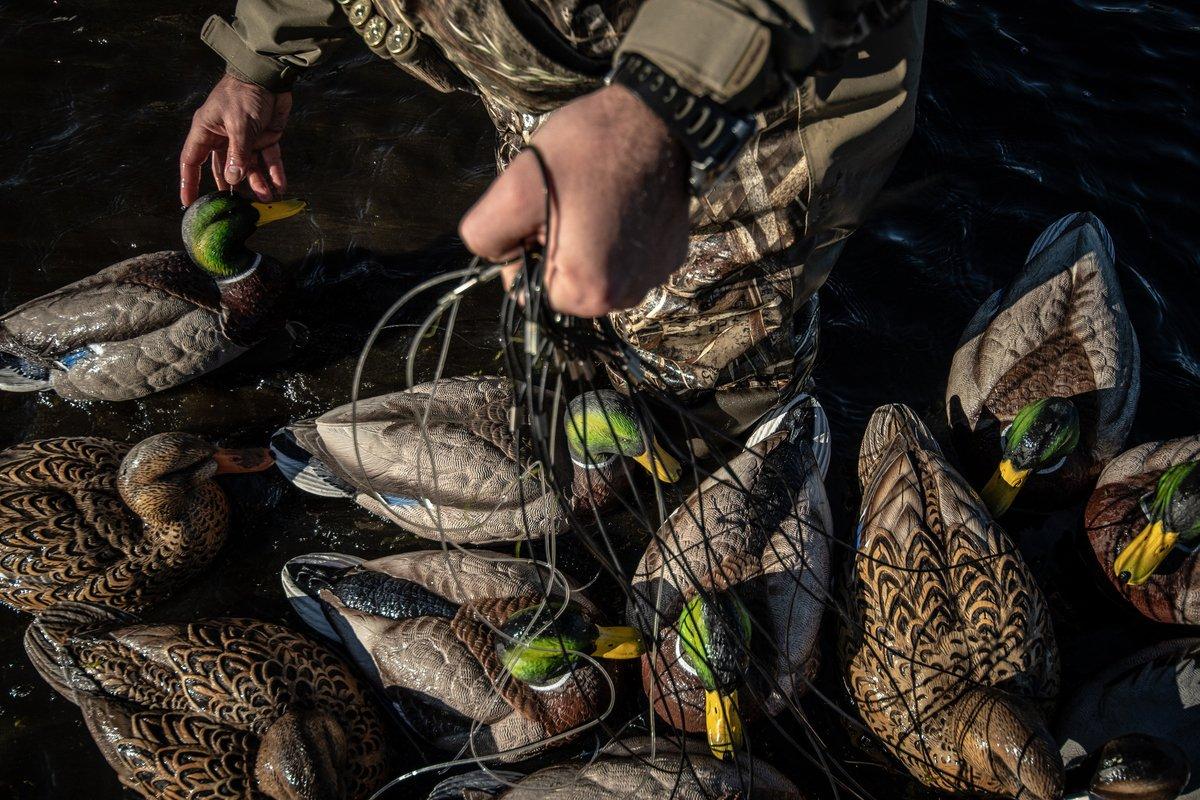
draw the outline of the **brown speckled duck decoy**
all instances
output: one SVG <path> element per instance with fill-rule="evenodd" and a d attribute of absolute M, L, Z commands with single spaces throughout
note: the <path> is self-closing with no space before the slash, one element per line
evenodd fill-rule
<path fill-rule="evenodd" d="M 617 741 L 603 748 L 594 760 L 587 763 L 570 762 L 545 768 L 527 776 L 506 772 L 474 772 L 448 779 L 436 786 L 427 800 L 545 800 L 627 800 L 631 798 L 669 798 L 673 800 L 701 800 L 753 798 L 757 800 L 802 800 L 803 796 L 793 783 L 779 771 L 760 759 L 752 759 L 743 754 L 737 762 L 713 758 L 701 742 L 686 741 L 681 749 L 678 742 L 662 738 L 652 744 L 650 739 L 640 737 Z"/>
<path fill-rule="evenodd" d="M 714 755 L 725 758 L 741 746 L 743 721 L 792 710 L 816 671 L 818 630 L 829 592 L 829 541 L 833 529 L 820 466 L 829 443 L 824 413 L 814 399 L 804 395 L 767 422 L 774 432 L 757 431 L 751 446 L 710 477 L 663 523 L 643 554 L 634 576 L 628 619 L 652 645 L 643 659 L 643 684 L 657 714 L 675 727 L 691 732 L 705 732 Z"/>
<path fill-rule="evenodd" d="M 1140 445 L 1116 457 L 1103 472 L 1085 510 L 1086 532 L 1101 569 L 1119 592 L 1146 616 L 1159 622 L 1200 625 L 1200 435 Z"/>
<path fill-rule="evenodd" d="M 342 406 L 314 419 L 294 423 L 277 432 L 271 443 L 279 468 L 297 487 L 316 495 L 351 498 L 368 510 L 427 539 L 480 544 L 554 536 L 567 529 L 571 517 L 533 463 L 531 438 L 527 428 L 518 439 L 510 428 L 513 400 L 508 379 L 455 377 L 421 384 L 408 390 L 360 401 L 357 407 L 357 442 L 362 468 L 356 455 L 351 405 Z M 556 461 L 558 482 L 571 490 L 575 514 L 589 520 L 595 508 L 611 500 L 617 487 L 624 485 L 628 468 L 623 456 L 633 460 L 663 481 L 677 480 L 680 464 L 646 431 L 630 401 L 609 389 L 582 394 L 567 405 Z"/>
<path fill-rule="evenodd" d="M 453 753 L 467 746 L 480 756 L 534 746 L 586 723 L 606 711 L 614 696 L 598 659 L 634 658 L 641 653 L 640 638 L 633 629 L 600 627 L 597 607 L 572 587 L 569 603 L 563 608 L 563 577 L 548 585 L 551 574 L 536 562 L 489 551 L 434 550 L 405 553 L 368 561 L 338 554 L 312 554 L 290 560 L 282 572 L 284 588 L 300 616 L 319 633 L 344 645 L 360 667 L 391 701 L 396 716 L 409 725 L 421 740 Z M 543 596 L 553 601 L 539 611 Z M 529 753 L 509 753 L 506 761 Z M 564 652 L 555 631 L 571 652 Z"/>
<path fill-rule="evenodd" d="M 1105 464 L 1119 452 L 1130 429 L 1140 389 L 1140 357 L 1136 338 L 1126 310 L 1116 271 L 1112 240 L 1100 220 L 1088 213 L 1074 213 L 1059 220 L 1042 233 L 1029 252 L 1024 267 L 1008 287 L 991 295 L 968 324 L 952 362 L 946 395 L 947 412 L 957 454 L 995 516 L 1005 512 L 1019 492 L 1022 503 L 1036 508 L 1056 507 L 1087 491 Z"/>
<path fill-rule="evenodd" d="M 138 398 L 185 383 L 231 361 L 281 326 L 276 304 L 287 285 L 281 264 L 246 248 L 245 241 L 259 225 L 296 214 L 306 206 L 300 201 L 255 204 L 235 194 L 216 193 L 197 198 L 184 215 L 182 231 L 186 251 L 163 251 L 137 256 L 106 268 L 93 275 L 26 303 L 0 316 L 0 391 L 53 391 L 68 399 L 118 401 Z"/>
<path fill-rule="evenodd" d="M 60 601 L 84 601 L 129 610 L 141 608 L 167 594 L 210 562 L 225 540 L 229 510 L 224 493 L 211 478 L 219 472 L 242 472 L 268 468 L 271 462 L 267 450 L 220 450 L 196 437 L 181 433 L 164 433 L 146 439 L 134 446 L 93 437 L 67 437 L 27 442 L 0 452 L 0 602 L 18 610 L 37 613 Z"/>
<path fill-rule="evenodd" d="M 1058 800 L 1062 790 L 1061 763 L 1038 706 L 1052 702 L 1058 686 L 1058 656 L 1046 602 L 1017 549 L 993 520 L 979 497 L 946 461 L 928 429 L 908 407 L 893 405 L 878 409 L 869 422 L 860 451 L 858 470 L 863 502 L 847 586 L 847 618 L 840 633 L 848 688 L 865 724 L 918 780 L 929 787 L 951 792 L 991 794 L 1025 800 Z"/>
<path fill-rule="evenodd" d="M 95 742 L 124 785 L 151 799 L 270 797 L 276 800 L 365 800 L 383 779 L 384 739 L 380 721 L 368 696 L 347 665 L 323 646 L 282 626 L 248 619 L 216 619 L 180 624 L 136 624 L 121 612 L 67 602 L 39 616 L 26 633 L 26 653 L 45 680 L 66 699 L 78 705 Z"/>

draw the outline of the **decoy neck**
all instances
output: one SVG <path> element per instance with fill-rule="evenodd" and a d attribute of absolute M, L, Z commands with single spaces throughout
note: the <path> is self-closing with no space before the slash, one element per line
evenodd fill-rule
<path fill-rule="evenodd" d="M 1017 414 L 1003 437 L 1001 461 L 982 492 L 982 497 L 995 517 L 1006 512 L 1031 473 L 1041 470 L 1050 471 L 1057 468 L 1077 447 L 1080 436 L 1080 422 L 1077 410 L 1070 400 L 1058 397 L 1049 397 L 1027 404 Z"/>
<path fill-rule="evenodd" d="M 1114 562 L 1114 571 L 1120 581 L 1136 586 L 1144 584 L 1157 569 L 1173 548 L 1180 547 L 1194 551 L 1200 544 L 1200 461 L 1190 461 L 1174 465 L 1165 471 L 1159 478 L 1153 498 L 1147 510 L 1148 523 L 1139 534 L 1123 549 Z"/>
<path fill-rule="evenodd" d="M 255 777 L 259 790 L 275 800 L 330 800 L 346 796 L 342 777 L 349 768 L 347 734 L 332 714 L 322 711 L 302 711 L 288 710 L 268 727 L 261 741 L 255 764 Z"/>
<path fill-rule="evenodd" d="M 694 673 L 705 689 L 705 714 L 708 743 L 712 754 L 719 759 L 729 758 L 743 744 L 743 727 L 738 705 L 738 688 L 743 682 L 749 666 L 750 617 L 744 605 L 734 594 L 726 591 L 713 592 L 705 590 L 698 593 L 685 604 L 677 623 L 680 661 L 686 670 Z"/>
<path fill-rule="evenodd" d="M 272 462 L 266 449 L 221 450 L 199 438 L 185 433 L 172 432 L 151 436 L 131 448 L 119 467 L 117 482 L 121 497 L 129 508 L 150 526 L 164 526 L 184 522 L 193 511 L 196 503 L 206 502 L 208 494 L 217 489 L 210 479 L 216 474 L 260 471 L 269 468 Z"/>
<path fill-rule="evenodd" d="M 667 452 L 643 423 L 641 417 L 629 399 L 612 390 L 594 390 L 576 397 L 569 403 L 564 426 L 569 452 L 576 466 L 583 469 L 599 469 L 611 466 L 619 456 L 631 458 L 662 482 L 676 482 L 682 471 L 679 462 Z"/>
<path fill-rule="evenodd" d="M 246 241 L 257 227 L 298 214 L 307 207 L 303 200 L 286 200 L 270 203 L 252 202 L 236 194 L 226 193 L 212 193 L 200 197 L 189 206 L 184 215 L 182 225 L 182 236 L 186 252 L 197 266 L 216 280 L 228 280 L 249 272 L 255 265 L 259 256 L 246 246 Z"/>
<path fill-rule="evenodd" d="M 985 793 L 1031 800 L 1060 800 L 1063 789 L 1063 766 L 1058 750 L 1037 713 L 1023 700 L 988 686 L 974 686 L 950 702 L 950 744 L 957 749 L 970 769 L 972 785 Z M 946 768 L 939 764 L 932 764 L 933 769 Z"/>
<path fill-rule="evenodd" d="M 495 640 L 495 648 L 501 662 L 514 678 L 535 687 L 553 685 L 566 676 L 584 655 L 611 660 L 636 658 L 644 652 L 644 646 L 639 632 L 632 628 L 621 626 L 608 627 L 594 625 L 575 604 L 546 603 L 529 607 L 512 614 L 500 628 Z"/>

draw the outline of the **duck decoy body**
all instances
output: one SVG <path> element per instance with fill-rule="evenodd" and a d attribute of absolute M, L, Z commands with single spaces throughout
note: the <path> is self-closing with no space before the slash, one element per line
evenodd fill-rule
<path fill-rule="evenodd" d="M 239 472 L 267 468 L 271 464 L 267 450 L 223 451 L 188 433 L 168 433 L 151 436 L 134 446 L 94 437 L 64 437 L 27 442 L 0 452 L 0 602 L 17 610 L 37 613 L 61 601 L 84 601 L 124 609 L 139 609 L 159 599 L 209 563 L 224 542 L 228 524 L 228 505 L 224 493 L 211 478 L 219 472 Z"/>
<path fill-rule="evenodd" d="M 79 707 L 94 741 L 123 784 L 149 799 L 270 797 L 276 800 L 365 800 L 384 777 L 384 732 L 369 699 L 348 666 L 321 645 L 281 626 L 249 619 L 214 619 L 182 624 L 136 624 L 123 613 L 84 604 L 64 603 L 40 615 L 26 633 L 26 652 L 42 676 L 61 695 Z"/>
<path fill-rule="evenodd" d="M 454 377 L 421 384 L 404 391 L 360 401 L 355 411 L 349 403 L 317 418 L 292 424 L 278 432 L 271 443 L 280 469 L 299 488 L 318 495 L 351 498 L 365 508 L 421 536 L 436 540 L 481 544 L 557 535 L 568 527 L 572 513 L 590 519 L 594 508 L 606 504 L 626 481 L 628 456 L 663 481 L 675 481 L 679 474 L 679 463 L 646 431 L 629 400 L 610 390 L 592 391 L 569 402 L 555 465 L 558 484 L 571 490 L 572 508 L 566 508 L 534 462 L 531 435 L 526 427 L 517 436 L 511 427 L 513 396 L 508 379 Z"/>
<path fill-rule="evenodd" d="M 1064 703 L 1056 725 L 1063 761 L 1072 766 L 1098 761 L 1090 792 L 1103 800 L 1175 800 L 1200 800 L 1200 639 L 1188 638 L 1161 642 L 1103 668 Z"/>
<path fill-rule="evenodd" d="M 283 269 L 274 259 L 250 251 L 244 243 L 257 226 L 298 213 L 305 207 L 303 202 L 252 203 L 234 194 L 216 193 L 196 199 L 184 215 L 182 230 L 186 252 L 164 251 L 137 256 L 108 267 L 91 276 L 19 306 L 0 317 L 0 391 L 53 391 L 67 399 L 117 401 L 134 399 L 177 386 L 217 368 L 246 351 L 282 324 L 276 304 L 287 285 Z"/>
<path fill-rule="evenodd" d="M 589 764 L 567 763 L 548 767 L 523 777 L 517 773 L 474 772 L 448 779 L 436 786 L 427 800 L 542 800 L 549 797 L 558 800 L 624 800 L 628 798 L 670 797 L 674 800 L 710 800 L 714 798 L 754 798 L 758 800 L 800 800 L 804 797 L 794 784 L 779 771 L 760 759 L 752 759 L 744 755 L 736 762 L 713 758 L 702 744 L 685 739 L 681 748 L 679 742 L 663 738 L 652 744 L 649 738 L 635 737 L 608 744 Z"/>
<path fill-rule="evenodd" d="M 927 428 L 908 407 L 893 405 L 878 409 L 869 421 L 860 452 L 858 470 L 863 502 L 847 587 L 847 617 L 840 634 L 848 688 L 865 724 L 912 774 L 927 786 L 944 791 L 1055 800 L 1062 792 L 1061 764 L 1038 707 L 1053 700 L 1058 686 L 1058 656 L 1046 603 L 1017 549 L 991 518 L 980 498 L 947 462 Z"/>
<path fill-rule="evenodd" d="M 804 394 L 752 435 L 749 447 L 708 478 L 661 526 L 636 567 L 628 617 L 650 644 L 643 660 L 643 683 L 657 713 L 671 725 L 689 732 L 706 732 L 713 754 L 723 758 L 741 745 L 743 718 L 776 714 L 794 707 L 816 670 L 818 629 L 829 591 L 829 544 L 833 529 L 820 464 L 827 465 L 828 429 L 824 414 L 816 400 Z"/>
<path fill-rule="evenodd" d="M 1131 426 L 1140 388 L 1140 354 L 1116 274 L 1114 243 L 1103 225 L 1093 214 L 1074 213 L 1059 220 L 1042 233 L 1029 252 L 1024 267 L 1008 287 L 991 295 L 968 324 L 952 363 L 946 393 L 947 411 L 956 449 L 969 477 L 978 486 L 987 481 L 982 493 L 994 515 L 1003 514 L 1019 493 L 1022 503 L 1035 507 L 1055 507 L 1088 490 L 1105 464 L 1120 451 Z"/>
<path fill-rule="evenodd" d="M 1140 445 L 1116 457 L 1102 473 L 1084 512 L 1087 535 L 1100 567 L 1116 589 L 1148 618 L 1167 623 L 1200 625 L 1200 441 L 1200 435 Z"/>
<path fill-rule="evenodd" d="M 506 753 L 505 760 L 524 757 L 551 738 L 567 733 L 603 713 L 613 698 L 609 676 L 597 658 L 632 658 L 641 653 L 640 640 L 632 629 L 600 627 L 597 607 L 573 588 L 568 603 L 561 573 L 556 577 L 536 562 L 484 550 L 466 552 L 434 550 L 398 554 L 367 562 L 340 554 L 314 554 L 289 560 L 282 575 L 285 590 L 301 617 L 320 633 L 343 645 L 389 701 L 396 713 L 422 740 L 455 753 L 467 745 L 476 754 Z M 560 633 L 571 653 L 564 652 L 555 632 Z"/>

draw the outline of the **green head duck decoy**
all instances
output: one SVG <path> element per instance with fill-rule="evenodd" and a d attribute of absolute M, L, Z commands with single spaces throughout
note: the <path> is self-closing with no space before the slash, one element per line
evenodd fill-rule
<path fill-rule="evenodd" d="M 1091 797 L 1107 800 L 1200 800 L 1200 639 L 1188 638 L 1160 642 L 1101 669 L 1064 703 L 1055 727 L 1069 779 L 1076 769 L 1089 776 Z"/>
<path fill-rule="evenodd" d="M 229 510 L 224 492 L 212 479 L 217 473 L 254 471 L 268 468 L 272 462 L 267 450 L 220 450 L 191 434 L 166 433 L 152 436 L 133 446 L 94 437 L 65 437 L 27 442 L 0 452 L 0 602 L 18 610 L 37 613 L 61 601 L 82 601 L 131 610 L 144 607 L 175 589 L 177 585 L 208 564 L 225 541 Z"/>
<path fill-rule="evenodd" d="M 186 252 L 164 251 L 137 256 L 15 308 L 0 318 L 0 391 L 53 391 L 67 399 L 117 401 L 134 399 L 177 386 L 217 368 L 241 354 L 282 326 L 277 301 L 288 285 L 282 267 L 272 259 L 247 249 L 246 240 L 258 226 L 299 213 L 306 205 L 296 199 L 267 204 L 251 202 L 235 194 L 215 193 L 198 198 L 184 214 L 182 233 Z"/>
<path fill-rule="evenodd" d="M 547 767 L 526 776 L 511 772 L 481 771 L 453 777 L 438 784 L 427 799 L 434 800 L 614 800 L 663 797 L 673 800 L 701 800 L 754 798 L 758 800 L 802 800 L 803 796 L 794 784 L 778 770 L 762 760 L 743 755 L 737 762 L 719 760 L 709 755 L 702 744 L 690 741 L 678 742 L 663 738 L 655 742 L 642 736 L 609 743 L 588 763 L 570 762 Z"/>
<path fill-rule="evenodd" d="M 687 732 L 705 732 L 714 757 L 729 757 L 742 746 L 744 721 L 792 709 L 816 671 L 818 629 L 829 591 L 829 540 L 833 530 L 820 464 L 828 464 L 828 429 L 823 410 L 813 398 L 803 394 L 767 420 L 750 439 L 749 446 L 711 476 L 663 523 L 643 555 L 634 576 L 628 620 L 641 630 L 649 645 L 643 664 L 643 684 L 655 710 L 668 723 Z"/>
<path fill-rule="evenodd" d="M 432 550 L 400 554 L 369 561 L 337 554 L 313 554 L 289 560 L 281 575 L 286 592 L 300 616 L 323 635 L 345 646 L 362 670 L 389 699 L 398 718 L 408 724 L 421 740 L 455 753 L 465 747 L 478 754 L 506 753 L 505 759 L 522 758 L 552 737 L 567 733 L 604 712 L 613 698 L 606 670 L 598 659 L 634 659 L 642 652 L 641 639 L 631 628 L 601 626 L 596 606 L 574 589 L 536 562 L 489 551 Z"/>
<path fill-rule="evenodd" d="M 1086 533 L 1101 568 L 1117 590 L 1147 617 L 1165 623 L 1200 625 L 1200 439 L 1200 435 L 1140 445 L 1116 457 L 1103 472 L 1085 510 Z"/>
<path fill-rule="evenodd" d="M 577 396 L 567 406 L 556 459 L 558 484 L 571 490 L 573 509 L 564 508 L 533 460 L 529 430 L 516 437 L 511 427 L 513 396 L 506 378 L 480 378 L 447 378 L 358 402 L 356 423 L 349 404 L 318 417 L 289 425 L 277 433 L 271 443 L 280 470 L 299 488 L 317 495 L 350 498 L 372 512 L 428 539 L 479 544 L 554 536 L 568 528 L 571 512 L 589 518 L 595 508 L 609 502 L 625 481 L 628 457 L 665 482 L 678 479 L 681 467 L 644 427 L 630 400 L 608 389 Z"/>
<path fill-rule="evenodd" d="M 272 798 L 276 800 L 366 800 L 383 778 L 385 747 L 382 726 L 367 693 L 349 667 L 325 647 L 282 626 L 249 619 L 214 619 L 182 624 L 138 624 L 120 612 L 77 603 L 64 603 L 40 615 L 25 634 L 26 652 L 44 679 L 67 700 L 77 705 L 97 746 L 124 785 L 148 798 Z"/>
<path fill-rule="evenodd" d="M 1005 513 L 1019 493 L 1023 503 L 1036 507 L 1053 507 L 1087 491 L 1106 462 L 1118 453 L 1130 429 L 1140 389 L 1140 357 L 1136 338 L 1125 307 L 1115 267 L 1113 242 L 1103 224 L 1092 214 L 1075 213 L 1058 220 L 1041 234 L 1029 252 L 1024 267 L 1008 287 L 991 295 L 968 324 L 952 362 L 946 394 L 947 411 L 958 456 L 995 516 Z"/>
<path fill-rule="evenodd" d="M 847 613 L 841 632 L 847 687 L 865 724 L 910 773 L 927 786 L 944 791 L 1036 800 L 1059 800 L 1062 790 L 1062 764 L 1038 706 L 1052 702 L 1058 687 L 1058 655 L 1046 602 L 1022 558 L 975 492 L 946 461 L 928 429 L 908 407 L 893 405 L 878 409 L 869 422 L 860 451 L 858 469 L 863 501 L 847 583 Z"/>

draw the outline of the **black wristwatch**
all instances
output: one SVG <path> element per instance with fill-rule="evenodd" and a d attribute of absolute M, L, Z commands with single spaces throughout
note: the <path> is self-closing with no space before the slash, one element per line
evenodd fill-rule
<path fill-rule="evenodd" d="M 634 92 L 661 118 L 686 151 L 691 160 L 689 183 L 692 193 L 698 196 L 705 194 L 729 169 L 756 131 L 753 119 L 730 112 L 712 99 L 690 93 L 656 65 L 641 55 L 630 53 L 621 56 L 607 78 L 608 84 L 617 83 Z"/>

